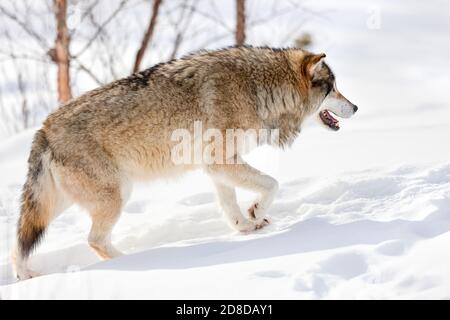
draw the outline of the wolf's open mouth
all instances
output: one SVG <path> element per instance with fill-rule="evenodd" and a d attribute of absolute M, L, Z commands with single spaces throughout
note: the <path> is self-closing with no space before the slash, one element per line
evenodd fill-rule
<path fill-rule="evenodd" d="M 324 110 L 319 113 L 320 117 L 324 124 L 330 128 L 331 129 L 336 131 L 339 130 L 339 121 L 332 116 L 328 110 Z"/>

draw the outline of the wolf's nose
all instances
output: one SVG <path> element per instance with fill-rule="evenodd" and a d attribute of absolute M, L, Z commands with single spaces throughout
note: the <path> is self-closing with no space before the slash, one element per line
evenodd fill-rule
<path fill-rule="evenodd" d="M 355 104 L 353 107 L 354 112 L 356 113 L 358 109 L 358 108 Z"/>

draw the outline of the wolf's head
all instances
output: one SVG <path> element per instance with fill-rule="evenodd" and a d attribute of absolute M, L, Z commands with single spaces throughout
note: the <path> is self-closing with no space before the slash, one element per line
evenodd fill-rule
<path fill-rule="evenodd" d="M 305 76 L 307 76 L 310 82 L 310 95 L 313 108 L 312 114 L 319 122 L 319 123 L 327 128 L 335 131 L 339 130 L 339 122 L 333 115 L 344 118 L 350 118 L 358 109 L 358 107 L 345 98 L 337 89 L 336 84 L 335 77 L 329 66 L 324 62 L 325 54 L 315 54 L 307 55 L 303 63 Z"/>

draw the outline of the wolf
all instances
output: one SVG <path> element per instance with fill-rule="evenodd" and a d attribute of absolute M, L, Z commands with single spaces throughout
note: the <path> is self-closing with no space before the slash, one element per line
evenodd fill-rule
<path fill-rule="evenodd" d="M 171 159 L 171 151 L 176 142 L 171 139 L 171 132 L 181 128 L 192 132 L 194 122 L 200 121 L 205 128 L 215 128 L 222 131 L 229 129 L 279 129 L 278 146 L 283 148 L 290 145 L 298 135 L 306 118 L 313 117 L 323 126 L 334 131 L 339 129 L 338 117 L 349 118 L 357 111 L 357 107 L 343 96 L 337 89 L 333 72 L 324 60 L 326 54 L 315 54 L 304 50 L 292 48 L 282 49 L 244 46 L 227 48 L 214 51 L 203 51 L 157 65 L 89 92 L 62 105 L 45 120 L 41 129 L 35 134 L 28 162 L 28 174 L 23 188 L 14 265 L 18 279 L 27 279 L 36 275 L 27 267 L 29 256 L 42 238 L 51 221 L 71 205 L 76 204 L 88 211 L 92 220 L 88 243 L 101 259 L 109 259 L 123 254 L 111 244 L 111 233 L 131 192 L 133 181 L 176 176 L 193 169 L 201 169 L 211 177 L 216 190 L 218 202 L 230 226 L 239 232 L 249 232 L 263 227 L 269 223 L 266 213 L 276 194 L 279 184 L 274 178 L 257 170 L 244 161 L 239 151 L 226 154 L 237 162 L 175 164 Z M 258 197 L 245 216 L 240 210 L 236 198 L 235 187 L 247 189 L 256 193 Z"/>

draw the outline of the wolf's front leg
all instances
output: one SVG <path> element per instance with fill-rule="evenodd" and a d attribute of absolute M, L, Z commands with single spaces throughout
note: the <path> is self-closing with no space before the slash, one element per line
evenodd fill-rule
<path fill-rule="evenodd" d="M 268 223 L 268 219 L 264 215 L 274 200 L 278 187 L 278 182 L 273 178 L 261 172 L 247 164 L 242 158 L 236 156 L 234 164 L 214 164 L 209 166 L 208 169 L 209 174 L 217 181 L 224 185 L 234 188 L 235 186 L 259 193 L 259 197 L 255 202 L 248 210 L 250 219 L 258 225 L 262 226 Z M 235 196 L 233 188 L 234 202 L 235 204 L 236 202 Z"/>
<path fill-rule="evenodd" d="M 214 179 L 214 176 L 212 176 L 214 184 L 215 185 L 219 204 L 230 226 L 234 229 L 241 232 L 249 232 L 263 227 L 266 223 L 259 223 L 259 225 L 256 221 L 248 220 L 243 216 L 237 203 L 235 189 L 220 182 Z"/>

